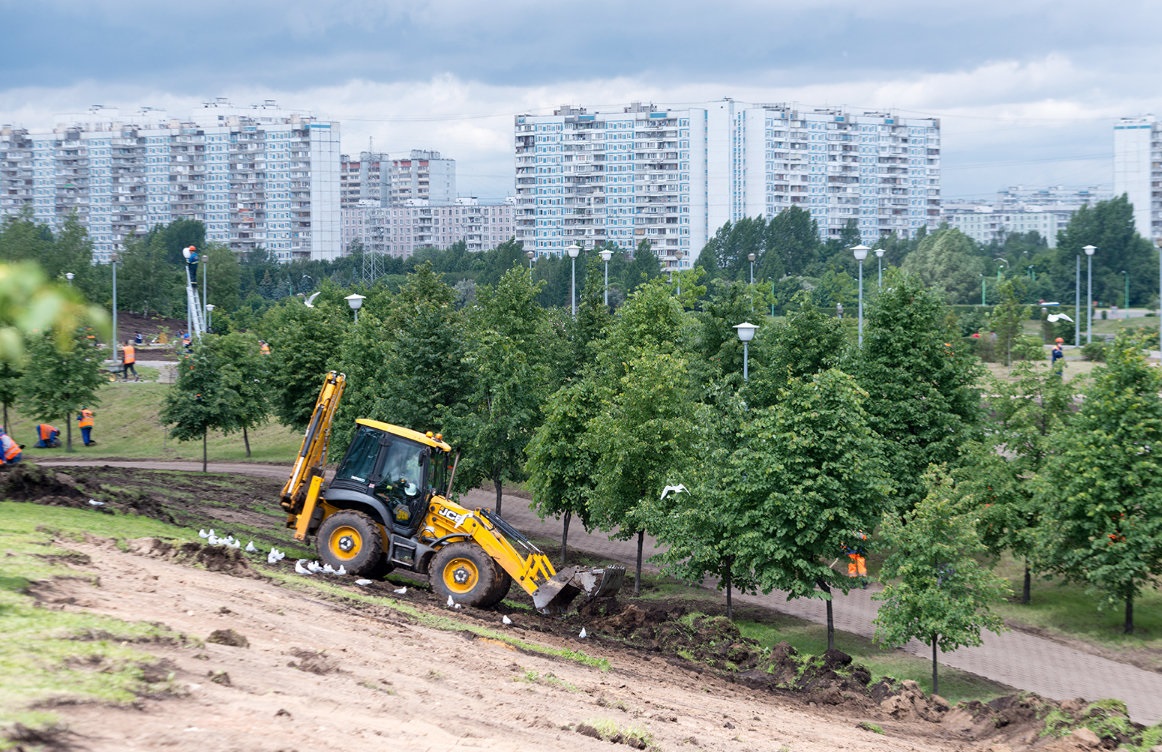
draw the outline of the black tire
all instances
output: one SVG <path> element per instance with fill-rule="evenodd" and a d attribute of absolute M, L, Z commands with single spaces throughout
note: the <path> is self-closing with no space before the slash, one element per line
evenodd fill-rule
<path fill-rule="evenodd" d="M 379 526 L 367 515 L 359 511 L 346 510 L 335 513 L 324 520 L 316 536 L 316 548 L 322 561 L 337 569 L 342 565 L 348 574 L 359 576 L 378 576 L 384 572 L 384 556 L 382 538 Z"/>
<path fill-rule="evenodd" d="M 494 570 L 493 585 L 489 592 L 487 593 L 481 608 L 492 608 L 501 602 L 508 594 L 512 585 L 513 581 L 511 577 L 495 560 L 491 560 Z"/>
<path fill-rule="evenodd" d="M 458 542 L 444 546 L 435 554 L 429 567 L 429 575 L 433 590 L 442 601 L 450 597 L 457 603 L 478 608 L 489 607 L 488 598 L 496 592 L 497 569 L 491 557 L 477 544 L 468 542 Z"/>

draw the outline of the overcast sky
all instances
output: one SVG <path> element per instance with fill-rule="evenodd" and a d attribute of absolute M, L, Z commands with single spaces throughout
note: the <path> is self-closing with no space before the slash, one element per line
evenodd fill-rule
<path fill-rule="evenodd" d="M 101 105 L 130 120 L 148 106 L 185 119 L 219 96 L 240 107 L 274 99 L 281 108 L 341 122 L 342 150 L 353 155 L 370 147 L 394 154 L 429 148 L 457 161 L 459 191 L 466 196 L 499 197 L 513 192 L 513 114 L 548 114 L 565 102 L 612 112 L 633 101 L 691 107 L 726 97 L 745 102 L 892 111 L 904 117 L 939 117 L 942 124 L 944 198 L 987 198 L 1006 185 L 1112 186 L 1112 128 L 1118 117 L 1160 112 L 1162 3 L 1155 0 L 670 0 L 663 2 L 620 0 L 316 0 L 0 0 L 0 123 L 40 130 L 87 118 L 90 106 Z"/>

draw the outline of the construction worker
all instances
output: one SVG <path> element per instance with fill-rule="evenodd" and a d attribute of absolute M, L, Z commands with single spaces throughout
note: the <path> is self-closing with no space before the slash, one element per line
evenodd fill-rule
<path fill-rule="evenodd" d="M 1060 376 L 1062 367 L 1064 367 L 1063 338 L 1057 337 L 1051 352 L 1051 366 L 1056 373 Z M 1058 364 L 1060 360 L 1060 366 Z"/>
<path fill-rule="evenodd" d="M 260 353 L 263 355 L 270 355 L 271 351 L 270 347 L 266 341 L 262 340 L 259 341 L 260 347 Z"/>
<path fill-rule="evenodd" d="M 51 424 L 41 423 L 36 426 L 38 440 L 34 447 L 41 448 L 54 448 L 60 446 L 59 436 L 61 431 Z"/>
<path fill-rule="evenodd" d="M 123 371 L 123 376 L 124 380 L 128 381 L 130 372 L 132 372 L 135 381 L 141 381 L 135 369 L 135 348 L 131 341 L 127 339 L 122 349 Z"/>
<path fill-rule="evenodd" d="M 865 554 L 863 543 L 867 538 L 867 534 L 861 531 L 857 533 L 858 542 L 853 546 L 849 545 L 845 543 L 843 547 L 844 552 L 848 558 L 848 578 L 859 578 L 861 586 L 866 589 L 867 585 L 867 574 Z"/>
<path fill-rule="evenodd" d="M 83 407 L 77 417 L 82 436 L 84 446 L 90 446 L 95 444 L 96 442 L 92 440 L 91 434 L 94 426 L 94 413 L 86 407 Z"/>
<path fill-rule="evenodd" d="M 23 446 L 18 444 L 5 432 L 3 427 L 0 425 L 0 465 L 6 465 L 17 464 L 22 458 L 22 452 Z"/>

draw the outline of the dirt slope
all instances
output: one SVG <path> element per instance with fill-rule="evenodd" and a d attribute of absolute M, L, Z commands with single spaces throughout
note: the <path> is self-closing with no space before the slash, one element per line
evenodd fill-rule
<path fill-rule="evenodd" d="M 72 559 L 79 577 L 37 584 L 32 593 L 48 608 L 90 611 L 129 620 L 162 623 L 184 638 L 138 646 L 157 657 L 158 693 L 128 708 L 69 704 L 55 708 L 69 730 L 51 740 L 61 748 L 103 750 L 328 750 L 337 748 L 443 750 L 609 750 L 601 732 L 619 744 L 663 750 L 957 750 L 1088 749 L 1098 740 L 1079 737 L 1051 740 L 1039 736 L 1044 707 L 1033 698 L 1007 698 L 989 707 L 954 709 L 909 687 L 869 686 L 858 668 L 844 666 L 843 655 L 829 656 L 802 671 L 784 647 L 762 657 L 717 618 L 682 627 L 679 612 L 611 602 L 560 619 L 531 615 L 506 602 L 499 611 L 449 610 L 420 584 L 376 582 L 367 588 L 342 579 L 345 590 L 375 597 L 367 604 L 275 583 L 264 557 L 198 543 L 179 548 L 142 538 L 123 552 L 107 541 L 60 542 L 80 554 Z M 93 497 L 107 500 L 99 511 L 144 514 L 193 527 L 216 526 L 221 534 L 245 526 L 282 534 L 266 513 L 278 481 L 239 477 L 217 489 L 213 500 L 193 500 L 208 478 L 108 468 L 77 470 L 74 475 L 36 472 L 29 468 L 6 476 L 0 496 L 82 507 Z M 452 629 L 437 629 L 387 606 L 397 600 L 460 625 L 486 626 L 540 645 L 572 649 L 609 660 L 608 671 L 525 651 L 504 642 Z M 294 565 L 289 558 L 274 566 L 289 573 Z M 719 670 L 729 662 L 743 671 Z M 677 649 L 698 660 L 678 658 Z"/>

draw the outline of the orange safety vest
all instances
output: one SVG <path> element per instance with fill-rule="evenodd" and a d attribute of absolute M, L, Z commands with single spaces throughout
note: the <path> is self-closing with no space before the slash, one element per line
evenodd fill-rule
<path fill-rule="evenodd" d="M 0 445 L 2 445 L 3 455 L 3 461 L 6 463 L 10 462 L 21 454 L 20 446 L 7 434 L 0 434 Z"/>
<path fill-rule="evenodd" d="M 135 348 L 131 345 L 126 345 L 123 349 L 123 363 L 128 364 L 135 364 Z"/>
<path fill-rule="evenodd" d="M 94 423 L 92 410 L 84 409 L 81 412 L 79 422 L 79 427 L 83 428 L 86 427 L 92 427 Z"/>
<path fill-rule="evenodd" d="M 269 346 L 267 343 L 263 343 L 260 348 L 261 354 L 265 355 L 269 355 L 271 351 Z"/>
<path fill-rule="evenodd" d="M 53 433 L 59 430 L 56 427 L 49 424 L 38 424 L 38 433 L 40 441 L 48 441 Z"/>

